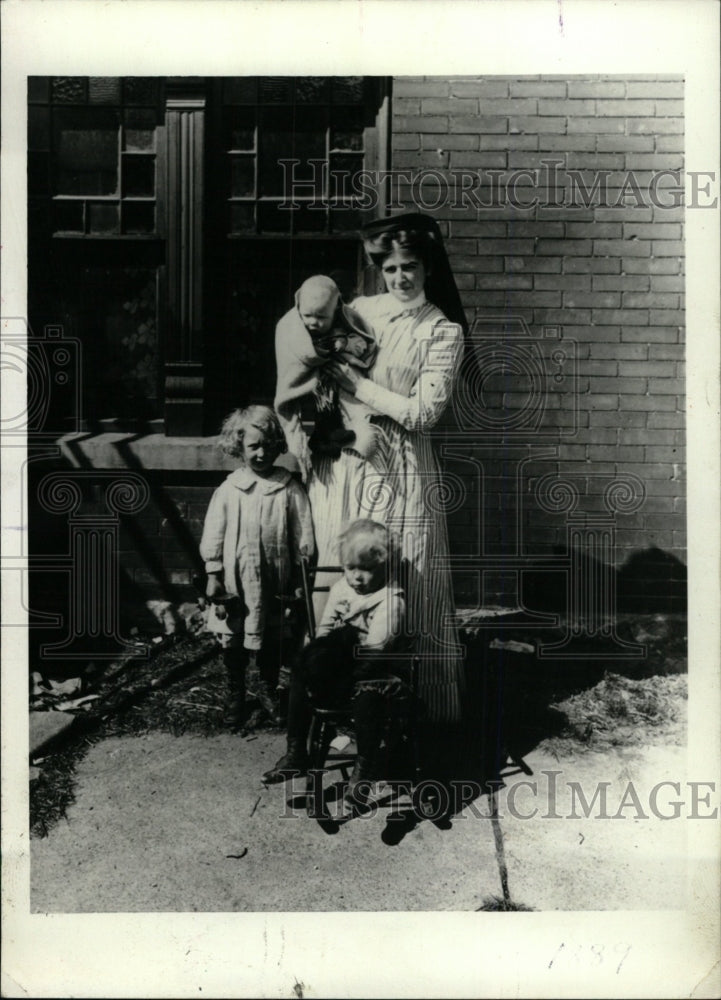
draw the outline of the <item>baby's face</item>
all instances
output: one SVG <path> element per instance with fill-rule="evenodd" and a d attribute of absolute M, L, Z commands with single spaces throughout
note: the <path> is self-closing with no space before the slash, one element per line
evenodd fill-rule
<path fill-rule="evenodd" d="M 298 306 L 302 321 L 311 336 L 318 337 L 328 333 L 332 326 L 337 304 L 337 297 L 330 296 L 323 294 L 316 294 L 312 292 L 306 292 L 301 295 Z"/>
<path fill-rule="evenodd" d="M 384 586 L 386 579 L 386 568 L 385 564 L 377 565 L 372 565 L 361 557 L 353 557 L 344 562 L 343 569 L 346 582 L 357 594 L 362 595 L 373 593 Z"/>

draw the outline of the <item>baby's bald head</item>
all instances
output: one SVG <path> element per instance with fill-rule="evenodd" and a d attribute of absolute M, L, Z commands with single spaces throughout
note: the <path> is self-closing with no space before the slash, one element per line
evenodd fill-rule
<path fill-rule="evenodd" d="M 297 306 L 303 322 L 306 328 L 312 335 L 316 336 L 327 333 L 331 328 L 340 296 L 340 292 L 335 282 L 330 278 L 324 275 L 316 275 L 307 279 L 299 288 L 296 297 Z"/>

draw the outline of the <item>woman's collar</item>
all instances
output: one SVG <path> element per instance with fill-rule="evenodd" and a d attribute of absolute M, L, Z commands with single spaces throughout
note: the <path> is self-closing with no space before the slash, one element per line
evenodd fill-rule
<path fill-rule="evenodd" d="M 423 307 L 427 302 L 425 291 L 421 291 L 417 297 L 410 301 L 405 303 L 400 301 L 389 292 L 384 294 L 383 313 L 390 318 L 396 318 L 416 311 Z"/>

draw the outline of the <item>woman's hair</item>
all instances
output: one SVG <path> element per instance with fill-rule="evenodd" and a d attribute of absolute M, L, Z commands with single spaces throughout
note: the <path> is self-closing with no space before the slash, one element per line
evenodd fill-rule
<path fill-rule="evenodd" d="M 245 433 L 251 427 L 261 431 L 268 444 L 277 449 L 278 455 L 287 451 L 287 444 L 281 425 L 275 412 L 269 407 L 261 405 L 252 405 L 243 409 L 237 409 L 227 416 L 223 422 L 217 444 L 222 451 L 231 456 L 240 458 L 243 454 L 243 444 Z"/>
<path fill-rule="evenodd" d="M 347 526 L 339 537 L 339 551 L 341 562 L 344 565 L 356 560 L 373 567 L 396 562 L 398 551 L 396 540 L 385 526 L 370 519 L 358 519 Z"/>
<path fill-rule="evenodd" d="M 422 262 L 427 273 L 431 272 L 435 237 L 431 231 L 422 229 L 412 228 L 403 229 L 391 228 L 390 229 L 365 238 L 363 243 L 366 254 L 370 262 L 380 268 L 387 257 L 400 250 L 418 257 Z"/>

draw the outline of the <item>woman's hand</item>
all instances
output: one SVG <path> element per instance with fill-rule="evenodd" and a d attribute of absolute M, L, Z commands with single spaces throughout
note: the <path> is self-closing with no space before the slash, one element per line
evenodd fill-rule
<path fill-rule="evenodd" d="M 327 366 L 327 370 L 338 386 L 340 388 L 354 395 L 363 377 L 354 366 L 345 363 L 334 361 Z"/>

